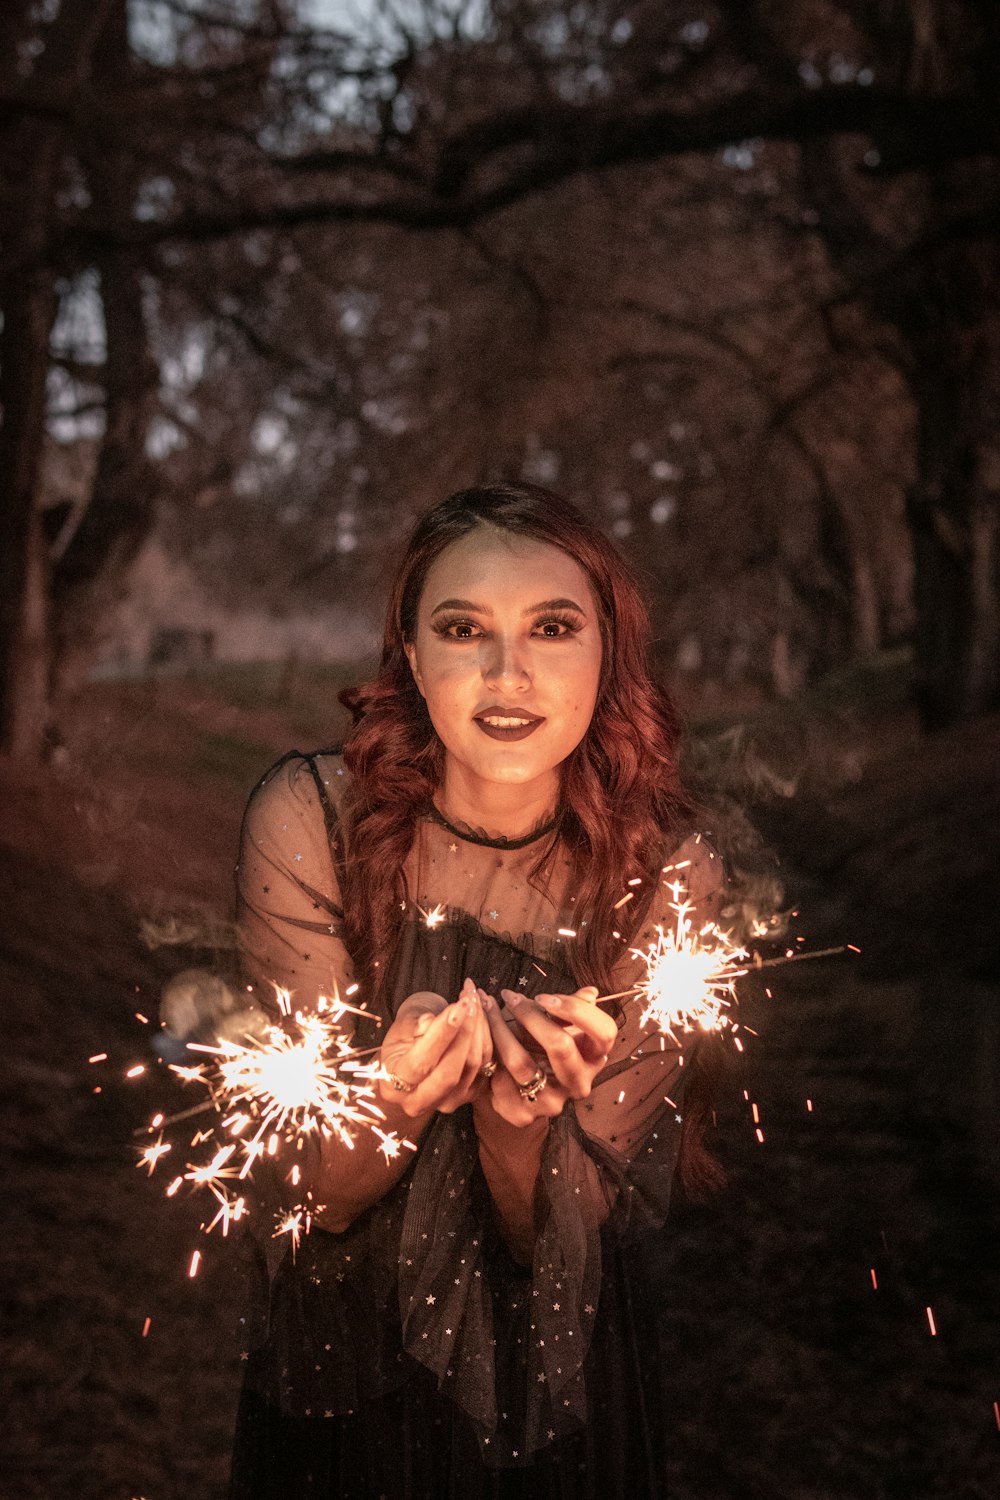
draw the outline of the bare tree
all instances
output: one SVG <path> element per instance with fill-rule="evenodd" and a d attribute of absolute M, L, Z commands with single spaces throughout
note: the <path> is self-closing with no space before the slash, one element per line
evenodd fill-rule
<path fill-rule="evenodd" d="M 995 707 L 998 698 L 996 377 L 998 24 L 991 6 L 972 0 L 898 3 L 629 5 L 419 0 L 372 9 L 342 32 L 306 25 L 294 0 L 203 5 L 194 0 L 63 2 L 52 21 L 39 22 L 26 2 L 7 15 L 13 64 L 0 84 L 8 232 L 0 268 L 3 308 L 1 481 L 6 489 L 2 693 L 6 743 L 29 752 L 43 735 L 54 611 L 62 641 L 77 635 L 95 589 L 106 591 L 151 524 L 162 474 L 152 472 L 147 447 L 157 388 L 151 311 L 202 302 L 220 339 L 289 371 L 288 386 L 336 394 L 355 410 L 372 366 L 349 377 L 351 330 L 322 324 L 338 341 L 335 376 L 310 344 L 301 273 L 318 244 L 363 256 L 386 234 L 427 265 L 447 242 L 517 294 L 537 331 L 552 317 L 552 296 L 523 255 L 505 253 L 496 231 L 507 220 L 525 228 L 574 183 L 602 188 L 610 172 L 662 171 L 766 149 L 790 153 L 797 203 L 787 210 L 785 244 L 821 245 L 830 279 L 825 305 L 826 352 L 873 346 L 884 328 L 892 362 L 918 411 L 917 475 L 910 489 L 920 698 L 930 724 Z M 838 623 L 832 654 L 877 641 L 881 606 L 863 483 L 832 475 L 820 432 L 836 437 L 809 370 L 796 382 L 755 356 L 754 337 L 729 341 L 754 366 L 743 430 L 768 434 L 774 476 L 809 475 L 820 525 L 815 568 L 779 545 L 781 588 L 761 587 L 761 608 L 779 593 L 807 633 L 823 596 Z M 101 371 L 104 427 L 91 503 L 53 571 L 37 511 L 50 336 L 61 283 L 87 269 L 97 273 L 108 347 Z M 480 448 L 484 470 L 537 397 L 521 346 L 513 344 L 502 411 L 487 381 L 442 381 L 436 400 L 459 412 L 465 453 Z M 717 476 L 701 488 L 753 496 L 747 451 L 722 433 L 713 441 Z M 740 387 L 715 375 L 728 328 L 715 329 L 717 349 L 688 363 L 713 408 Z M 679 361 L 687 333 L 675 315 L 664 346 L 639 355 Z M 406 380 L 382 374 L 369 400 L 383 415 Z M 257 315 L 247 317 L 240 268 L 256 274 Z M 784 537 L 785 523 L 772 508 L 751 533 Z M 141 20 L 160 27 L 156 46 L 142 45 Z M 299 282 L 282 309 L 289 255 Z M 865 326 L 859 338 L 844 333 L 855 311 Z M 550 377 L 553 422 L 561 400 Z"/>

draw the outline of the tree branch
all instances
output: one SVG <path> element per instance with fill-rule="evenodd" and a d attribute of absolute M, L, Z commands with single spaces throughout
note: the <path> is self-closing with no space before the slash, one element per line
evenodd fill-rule
<path fill-rule="evenodd" d="M 468 127 L 447 140 L 423 179 L 423 189 L 395 196 L 363 184 L 344 197 L 324 195 L 298 202 L 275 201 L 287 186 L 287 178 L 266 185 L 254 197 L 218 211 L 190 211 L 166 220 L 111 227 L 87 218 L 62 233 L 63 248 L 85 255 L 109 246 L 149 247 L 173 242 L 202 243 L 265 228 L 279 230 L 333 223 L 383 223 L 414 230 L 465 229 L 508 207 L 585 172 L 691 152 L 702 152 L 748 137 L 798 142 L 835 134 L 865 133 L 877 136 L 890 126 L 936 146 L 941 133 L 949 130 L 971 150 L 976 110 L 963 98 L 924 98 L 847 85 L 774 96 L 754 90 L 694 112 L 668 107 L 638 111 L 558 105 L 501 112 Z M 337 162 L 353 170 L 369 164 L 364 153 L 328 154 L 325 166 L 334 172 Z M 395 172 L 386 159 L 371 155 L 372 173 Z M 495 180 L 477 189 L 472 181 L 490 174 Z M 992 149 L 994 142 L 978 137 L 976 150 Z M 531 147 L 527 160 L 517 148 Z"/>

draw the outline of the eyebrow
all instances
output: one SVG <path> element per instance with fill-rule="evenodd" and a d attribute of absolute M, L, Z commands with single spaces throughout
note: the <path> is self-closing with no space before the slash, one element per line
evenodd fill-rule
<path fill-rule="evenodd" d="M 488 615 L 493 613 L 492 608 L 469 600 L 458 598 L 450 598 L 439 603 L 432 612 L 431 619 L 442 611 L 450 609 L 462 609 L 470 612 Z M 583 615 L 587 612 L 571 598 L 555 598 L 540 602 L 527 608 L 522 612 L 523 616 L 533 615 L 546 610 L 563 609 L 571 609 Z"/>

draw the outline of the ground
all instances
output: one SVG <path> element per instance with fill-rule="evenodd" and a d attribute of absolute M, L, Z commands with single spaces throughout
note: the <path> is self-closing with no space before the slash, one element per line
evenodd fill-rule
<path fill-rule="evenodd" d="M 674 1500 L 994 1500 L 1000 1492 L 1000 1285 L 995 1137 L 1000 1084 L 1000 987 L 995 970 L 998 808 L 996 723 L 924 741 L 904 714 L 846 713 L 828 701 L 797 722 L 786 712 L 724 742 L 748 751 L 756 818 L 781 856 L 781 871 L 807 943 L 855 943 L 863 952 L 776 970 L 747 984 L 740 1004 L 747 1050 L 735 1053 L 720 1088 L 715 1145 L 730 1175 L 727 1189 L 706 1205 L 680 1205 L 657 1245 Z M 223 1495 L 240 1366 L 232 1336 L 238 1299 L 228 1245 L 197 1233 L 204 1205 L 163 1195 L 164 1180 L 134 1169 L 136 1137 L 154 1109 L 182 1108 L 189 1098 L 154 1062 L 147 1042 L 164 976 L 223 945 L 241 808 L 254 779 L 281 750 L 334 738 L 333 679 L 293 692 L 255 679 L 94 687 L 74 705 L 58 761 L 40 771 L 5 765 L 0 828 L 0 966 L 6 995 L 8 1086 L 2 1101 L 5 1327 L 0 1500 L 212 1500 Z"/>

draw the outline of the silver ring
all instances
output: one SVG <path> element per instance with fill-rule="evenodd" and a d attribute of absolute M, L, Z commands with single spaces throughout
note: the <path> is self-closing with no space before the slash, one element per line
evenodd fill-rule
<path fill-rule="evenodd" d="M 415 1083 L 408 1082 L 390 1070 L 386 1069 L 386 1077 L 394 1090 L 401 1093 L 408 1093 L 413 1092 L 416 1087 Z"/>
<path fill-rule="evenodd" d="M 487 1080 L 491 1079 L 497 1071 L 497 1064 L 494 1060 L 480 1067 L 479 1072 L 480 1076 Z"/>
<path fill-rule="evenodd" d="M 544 1071 L 540 1069 L 525 1083 L 517 1085 L 519 1095 L 528 1102 L 534 1103 L 547 1084 L 547 1077 Z"/>

